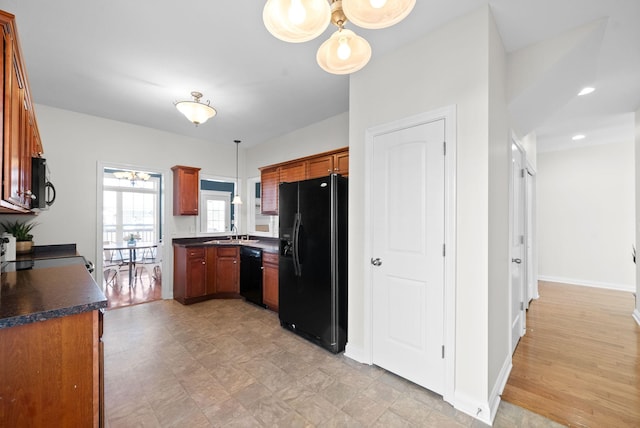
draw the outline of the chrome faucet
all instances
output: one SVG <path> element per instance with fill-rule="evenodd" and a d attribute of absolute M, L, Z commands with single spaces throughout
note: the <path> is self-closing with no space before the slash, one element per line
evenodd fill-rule
<path fill-rule="evenodd" d="M 235 239 L 237 242 L 238 238 L 238 230 L 235 224 L 233 224 L 231 228 L 232 236 L 230 239 Z M 233 233 L 234 229 L 235 231 L 235 236 Z"/>

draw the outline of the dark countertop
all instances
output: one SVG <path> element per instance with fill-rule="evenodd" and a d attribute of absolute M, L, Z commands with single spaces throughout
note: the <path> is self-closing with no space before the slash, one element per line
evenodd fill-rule
<path fill-rule="evenodd" d="M 75 314 L 99 309 L 107 307 L 107 299 L 85 266 L 82 257 L 77 257 L 77 263 L 51 267 L 38 268 L 37 264 L 31 269 L 2 272 L 0 279 L 0 328 L 6 328 Z M 21 260 L 29 260 L 28 256 L 21 256 Z M 32 260 L 47 260 L 36 256 Z M 58 252 L 58 257 L 65 257 Z"/>
<path fill-rule="evenodd" d="M 262 249 L 263 251 L 273 253 L 278 253 L 279 249 L 279 241 L 277 238 L 263 237 L 250 237 L 249 241 L 240 240 L 233 243 L 224 243 L 225 241 L 229 241 L 229 237 L 196 237 L 194 238 L 176 238 L 172 239 L 172 244 L 185 247 L 196 246 L 243 246 Z M 214 241 L 221 241 L 222 243 L 217 243 Z"/>

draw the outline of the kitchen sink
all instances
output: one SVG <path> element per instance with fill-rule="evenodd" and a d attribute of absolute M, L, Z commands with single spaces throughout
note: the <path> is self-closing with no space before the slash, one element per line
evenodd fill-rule
<path fill-rule="evenodd" d="M 224 239 L 222 240 L 213 240 L 204 242 L 205 244 L 224 245 L 239 245 L 243 244 L 256 243 L 260 241 L 256 239 Z"/>

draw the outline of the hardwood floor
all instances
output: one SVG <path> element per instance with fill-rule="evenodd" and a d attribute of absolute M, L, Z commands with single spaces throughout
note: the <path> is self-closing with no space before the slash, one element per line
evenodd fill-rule
<path fill-rule="evenodd" d="M 502 396 L 503 400 L 527 409 L 568 426 L 587 427 L 640 427 L 640 328 L 632 317 L 634 298 L 632 293 L 546 282 L 540 281 L 539 286 L 541 298 L 532 302 L 527 314 L 527 333 L 522 338 L 514 354 L 512 371 Z"/>
<path fill-rule="evenodd" d="M 144 268 L 139 270 L 131 285 L 129 283 L 128 273 L 125 269 L 119 273 L 116 280 L 112 280 L 112 274 L 104 276 L 109 280 L 107 284 L 103 280 L 103 290 L 108 300 L 108 304 L 107 309 L 111 309 L 139 304 L 161 299 L 161 292 L 162 288 L 161 275 L 152 275 Z"/>

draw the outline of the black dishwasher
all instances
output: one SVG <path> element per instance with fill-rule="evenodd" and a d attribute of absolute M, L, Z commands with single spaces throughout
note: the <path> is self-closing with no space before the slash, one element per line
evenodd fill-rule
<path fill-rule="evenodd" d="M 246 301 L 253 303 L 262 307 L 266 307 L 263 302 L 262 281 L 262 250 L 249 247 L 241 246 L 240 251 L 240 294 L 244 297 Z"/>

